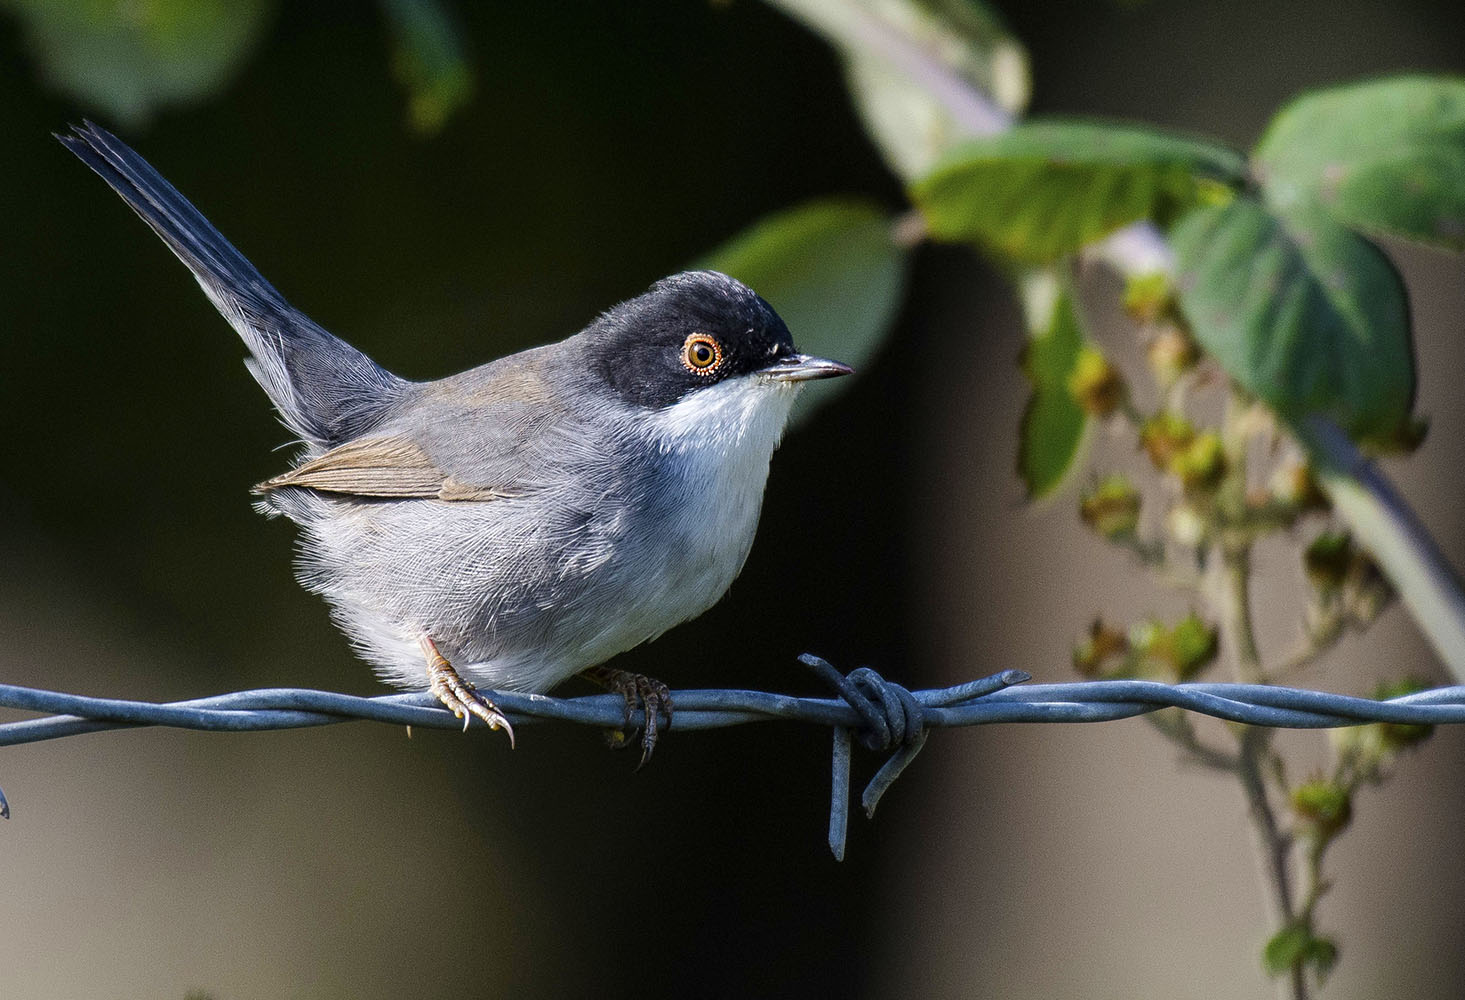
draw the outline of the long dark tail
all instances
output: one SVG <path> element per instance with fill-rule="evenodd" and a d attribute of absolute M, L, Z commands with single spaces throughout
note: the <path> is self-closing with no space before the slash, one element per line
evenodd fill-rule
<path fill-rule="evenodd" d="M 408 384 L 292 307 L 205 217 L 143 158 L 103 128 L 88 122 L 57 138 L 107 182 L 163 240 L 191 271 L 207 296 L 240 335 L 252 355 L 245 364 L 273 402 L 286 425 L 307 442 L 326 449 L 368 429 Z"/>

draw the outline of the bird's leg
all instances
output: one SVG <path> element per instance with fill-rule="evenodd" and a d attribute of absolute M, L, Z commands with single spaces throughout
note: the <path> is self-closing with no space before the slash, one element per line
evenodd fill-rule
<path fill-rule="evenodd" d="M 427 662 L 427 673 L 431 691 L 443 705 L 453 711 L 455 717 L 463 719 L 465 732 L 473 715 L 477 716 L 493 730 L 504 729 L 508 735 L 512 749 L 515 743 L 514 732 L 507 718 L 493 703 L 478 692 L 474 685 L 462 679 L 450 663 L 439 651 L 431 638 L 424 635 L 419 641 Z"/>
<path fill-rule="evenodd" d="M 596 684 L 622 695 L 625 701 L 624 725 L 622 729 L 607 731 L 607 740 L 611 747 L 617 749 L 629 745 L 628 732 L 634 729 L 633 718 L 639 703 L 644 713 L 641 744 L 642 756 L 637 768 L 643 767 L 651 757 L 659 735 L 658 715 L 664 713 L 669 727 L 672 719 L 673 707 L 669 689 L 664 683 L 646 676 L 618 669 L 597 666 L 580 671 L 580 676 Z"/>

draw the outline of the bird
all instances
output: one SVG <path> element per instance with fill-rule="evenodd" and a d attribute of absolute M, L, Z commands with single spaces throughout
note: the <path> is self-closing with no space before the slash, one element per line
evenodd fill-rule
<path fill-rule="evenodd" d="M 732 277 L 709 269 L 679 273 L 606 310 L 576 334 L 434 381 L 411 381 L 392 373 L 294 308 L 224 236 L 143 157 L 101 126 L 88 121 L 56 137 L 111 187 L 179 258 L 248 349 L 246 365 L 301 448 L 291 469 L 254 487 L 260 512 L 292 521 L 300 532 L 296 573 L 301 585 L 325 599 L 337 624 L 384 683 L 430 692 L 467 727 L 474 717 L 514 739 L 512 725 L 486 691 L 543 692 L 578 674 L 625 697 L 625 730 L 612 732 L 612 745 L 626 745 L 633 728 L 640 728 L 643 766 L 656 746 L 660 715 L 671 725 L 671 692 L 661 681 L 611 667 L 605 661 L 701 614 L 720 599 L 740 572 L 753 543 L 770 466 L 797 394 L 805 382 L 852 374 L 846 364 L 798 352 L 785 323 L 763 297 Z"/>

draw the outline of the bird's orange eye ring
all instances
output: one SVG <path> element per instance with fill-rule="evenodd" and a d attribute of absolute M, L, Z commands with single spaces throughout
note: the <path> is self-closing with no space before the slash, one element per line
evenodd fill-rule
<path fill-rule="evenodd" d="M 706 334 L 694 333 L 687 337 L 682 349 L 681 358 L 684 367 L 696 375 L 711 375 L 721 367 L 724 356 L 720 343 L 714 338 Z"/>

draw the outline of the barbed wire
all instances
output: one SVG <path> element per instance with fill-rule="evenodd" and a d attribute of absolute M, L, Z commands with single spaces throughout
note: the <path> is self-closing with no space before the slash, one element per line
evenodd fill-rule
<path fill-rule="evenodd" d="M 871 817 L 881 797 L 924 746 L 930 729 L 1005 723 L 1075 723 L 1113 721 L 1172 707 L 1229 721 L 1273 728 L 1320 729 L 1380 723 L 1431 725 L 1465 723 L 1465 686 L 1435 688 L 1384 701 L 1281 686 L 1228 683 L 1169 684 L 1141 679 L 1028 684 L 1031 675 L 1012 669 L 948 688 L 911 691 L 864 667 L 845 675 L 820 658 L 807 653 L 799 659 L 839 694 L 838 698 L 803 697 L 747 690 L 717 689 L 674 691 L 673 727 L 680 732 L 772 721 L 792 721 L 831 726 L 834 741 L 829 843 L 837 859 L 844 857 L 853 741 L 889 756 L 865 788 L 860 803 Z M 115 729 L 157 726 L 209 731 L 254 732 L 368 721 L 427 728 L 460 729 L 463 724 L 427 691 L 370 697 L 296 688 L 257 689 L 168 703 L 90 697 L 0 683 L 0 707 L 45 713 L 44 717 L 0 723 L 0 747 Z M 617 729 L 625 725 L 625 702 L 619 695 L 606 694 L 564 699 L 536 694 L 486 692 L 515 726 L 554 721 Z M 9 817 L 8 802 L 0 792 L 0 817 Z"/>

